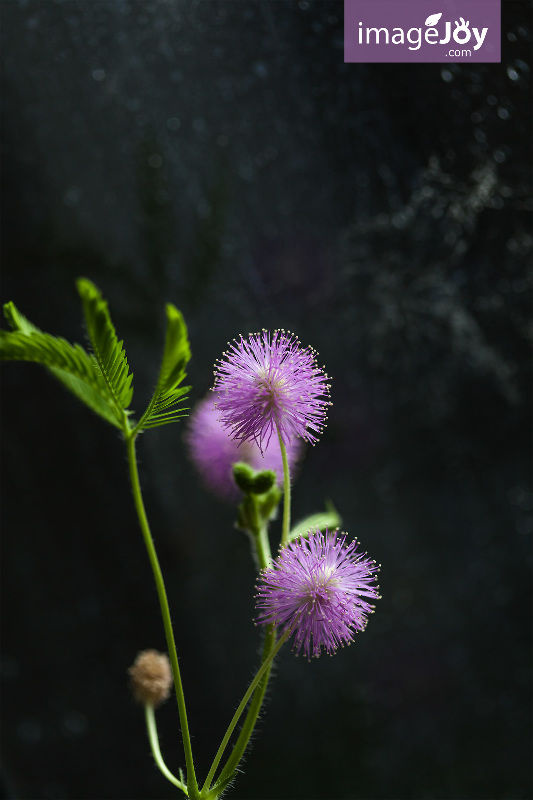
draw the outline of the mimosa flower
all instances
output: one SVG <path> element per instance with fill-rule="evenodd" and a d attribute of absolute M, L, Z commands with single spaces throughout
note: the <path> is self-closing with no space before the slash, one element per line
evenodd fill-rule
<path fill-rule="evenodd" d="M 346 534 L 337 537 L 336 533 L 322 533 L 316 530 L 282 548 L 272 567 L 261 573 L 257 595 L 258 623 L 266 624 L 273 623 L 284 631 L 288 629 L 294 632 L 294 643 L 297 653 L 302 649 L 308 658 L 320 655 L 322 646 L 330 655 L 339 647 L 352 641 L 355 634 L 365 629 L 368 615 L 375 609 L 368 600 L 379 599 L 376 575 L 379 568 L 366 554 L 358 552 L 356 540 L 346 545 Z"/>
<path fill-rule="evenodd" d="M 273 434 L 279 433 L 285 445 L 298 437 L 314 443 L 325 425 L 327 407 L 330 406 L 328 377 L 317 365 L 315 353 L 309 348 L 303 348 L 295 335 L 276 329 L 273 334 L 265 331 L 235 341 L 216 365 L 214 391 L 217 396 L 217 406 L 222 424 L 230 433 L 231 437 L 243 441 L 255 441 L 262 451 L 267 447 Z"/>

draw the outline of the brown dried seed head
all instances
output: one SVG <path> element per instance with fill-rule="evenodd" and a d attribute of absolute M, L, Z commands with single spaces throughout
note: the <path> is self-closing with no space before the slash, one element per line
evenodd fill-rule
<path fill-rule="evenodd" d="M 131 677 L 131 686 L 135 699 L 140 703 L 144 704 L 151 703 L 155 708 L 169 698 L 173 679 L 171 667 L 168 656 L 155 650 L 150 649 L 140 652 L 137 656 L 134 663 L 128 670 Z"/>

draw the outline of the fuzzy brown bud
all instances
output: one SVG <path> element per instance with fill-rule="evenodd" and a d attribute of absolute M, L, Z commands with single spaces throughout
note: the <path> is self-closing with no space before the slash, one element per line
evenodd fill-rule
<path fill-rule="evenodd" d="M 168 656 L 153 649 L 140 652 L 137 656 L 134 663 L 128 670 L 131 677 L 131 686 L 135 699 L 140 703 L 158 706 L 169 698 L 173 679 L 171 667 Z"/>

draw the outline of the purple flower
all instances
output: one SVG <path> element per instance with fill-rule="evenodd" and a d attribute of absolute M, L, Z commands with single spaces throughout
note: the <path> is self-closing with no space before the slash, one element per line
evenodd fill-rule
<path fill-rule="evenodd" d="M 298 654 L 302 648 L 308 657 L 320 655 L 322 646 L 330 655 L 341 645 L 352 642 L 355 633 L 365 630 L 368 615 L 375 608 L 364 598 L 379 599 L 376 575 L 379 567 L 363 553 L 357 552 L 357 541 L 345 545 L 346 533 L 339 538 L 336 533 L 322 533 L 317 530 L 305 538 L 300 538 L 281 550 L 272 567 L 262 572 L 258 586 L 257 603 L 258 616 L 256 621 L 265 624 L 273 623 L 285 630 L 289 629 L 295 633 L 295 646 Z"/>
<path fill-rule="evenodd" d="M 323 370 L 317 367 L 315 353 L 309 348 L 303 348 L 297 338 L 292 334 L 277 330 L 272 334 L 266 331 L 235 340 L 216 367 L 214 390 L 218 396 L 217 405 L 222 423 L 235 439 L 243 441 L 255 441 L 261 449 L 267 448 L 273 433 L 279 432 L 285 445 L 298 436 L 314 444 L 324 427 L 327 408 L 330 404 L 328 379 Z"/>
<path fill-rule="evenodd" d="M 208 396 L 197 404 L 190 417 L 185 437 L 191 458 L 199 470 L 205 483 L 219 498 L 235 502 L 242 496 L 234 482 L 232 472 L 233 465 L 238 462 L 246 462 L 256 470 L 273 470 L 277 474 L 279 486 L 283 481 L 283 468 L 279 442 L 276 437 L 262 453 L 255 442 L 244 442 L 240 444 L 229 436 L 219 420 L 219 412 L 213 407 L 214 397 Z M 301 441 L 295 441 L 286 450 L 291 469 L 295 466 L 302 450 Z"/>

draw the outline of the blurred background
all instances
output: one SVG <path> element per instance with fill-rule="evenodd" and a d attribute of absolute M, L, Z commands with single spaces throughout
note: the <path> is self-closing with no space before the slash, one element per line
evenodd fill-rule
<path fill-rule="evenodd" d="M 530 799 L 531 691 L 531 250 L 530 2 L 503 2 L 501 65 L 344 65 L 341 1 L 191 0 L 15 0 L 3 3 L 3 302 L 11 300 L 40 328 L 83 344 L 85 337 L 74 281 L 81 274 L 95 281 L 107 299 L 135 375 L 134 410 L 142 412 L 155 382 L 164 336 L 164 302 L 171 301 L 186 314 L 193 354 L 189 372 L 195 402 L 211 387 L 213 363 L 237 334 L 283 326 L 314 347 L 332 379 L 332 408 L 322 441 L 305 455 L 293 492 L 294 520 L 321 509 L 330 498 L 343 516 L 343 525 L 381 565 L 381 599 L 365 633 L 348 649 L 313 662 L 282 652 L 263 718 L 232 795 L 237 800 Z M 69 396 L 44 370 L 30 364 L 6 364 L 2 371 L 2 510 L 3 588 L 2 689 L 4 797 L 20 800 L 152 800 L 178 796 L 153 765 L 142 714 L 129 695 L 126 671 L 140 648 L 166 649 L 153 581 L 135 516 L 123 448 L 116 431 Z M 262 634 L 252 624 L 255 575 L 245 536 L 232 528 L 236 511 L 206 494 L 187 460 L 182 423 L 146 433 L 138 446 L 145 499 L 169 592 L 198 770 L 204 777 L 223 733 L 257 665 Z M 171 770 L 184 765 L 174 702 L 158 712 L 163 753 Z"/>

